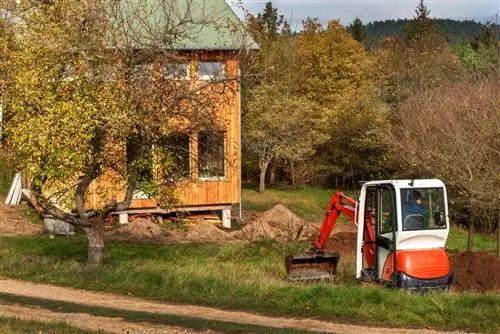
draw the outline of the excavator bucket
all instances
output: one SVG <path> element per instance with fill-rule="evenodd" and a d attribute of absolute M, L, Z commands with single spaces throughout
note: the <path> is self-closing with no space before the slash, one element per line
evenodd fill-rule
<path fill-rule="evenodd" d="M 322 253 L 312 253 L 293 255 L 295 256 L 290 255 L 285 258 L 285 264 L 288 276 L 288 279 L 297 281 L 304 280 L 313 280 L 328 279 L 334 277 L 336 274 L 336 270 L 340 255 L 336 252 L 326 252 Z"/>

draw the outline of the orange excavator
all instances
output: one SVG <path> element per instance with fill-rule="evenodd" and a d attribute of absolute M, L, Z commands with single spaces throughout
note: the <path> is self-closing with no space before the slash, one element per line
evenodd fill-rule
<path fill-rule="evenodd" d="M 292 280 L 315 280 L 335 277 L 340 256 L 339 252 L 325 251 L 325 245 L 340 214 L 346 215 L 358 228 L 356 255 L 356 278 L 361 281 L 376 282 L 387 286 L 411 289 L 425 289 L 434 288 L 447 289 L 451 285 L 453 278 L 445 246 L 449 231 L 448 211 L 446 189 L 441 180 L 432 179 L 424 180 L 396 180 L 372 181 L 364 183 L 361 190 L 359 202 L 340 192 L 334 194 L 327 205 L 325 217 L 318 236 L 307 253 L 285 257 L 285 262 L 288 278 Z"/>

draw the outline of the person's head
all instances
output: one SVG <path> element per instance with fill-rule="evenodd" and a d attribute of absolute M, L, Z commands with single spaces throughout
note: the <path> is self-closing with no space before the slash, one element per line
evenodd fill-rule
<path fill-rule="evenodd" d="M 420 192 L 416 190 L 414 190 L 412 196 L 413 194 L 413 199 L 414 199 L 417 205 L 422 205 L 422 200 L 423 200 L 422 196 Z"/>

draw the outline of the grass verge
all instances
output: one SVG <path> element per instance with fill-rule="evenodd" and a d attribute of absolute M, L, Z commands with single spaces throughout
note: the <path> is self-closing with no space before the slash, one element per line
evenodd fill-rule
<path fill-rule="evenodd" d="M 147 322 L 153 324 L 157 324 L 182 327 L 187 329 L 200 330 L 212 330 L 217 332 L 230 333 L 252 333 L 259 334 L 272 333 L 283 334 L 288 333 L 292 334 L 313 333 L 309 331 L 303 331 L 286 328 L 274 328 L 250 324 L 245 324 L 233 323 L 224 321 L 210 320 L 192 317 L 169 315 L 147 312 L 141 312 L 118 309 L 89 306 L 71 303 L 6 294 L 0 293 L 0 299 L 3 303 L 36 306 L 56 312 L 61 313 L 85 313 L 96 316 L 105 317 L 122 317 L 125 321 L 134 323 Z"/>
<path fill-rule="evenodd" d="M 304 245 L 292 245 L 273 242 L 260 242 L 253 244 L 190 244 L 168 245 L 138 245 L 108 242 L 104 268 L 100 270 L 88 270 L 85 266 L 86 248 L 84 239 L 79 236 L 52 239 L 42 236 L 27 237 L 0 237 L 0 276 L 87 289 L 106 291 L 145 298 L 180 303 L 185 303 L 262 312 L 271 315 L 281 315 L 311 317 L 368 325 L 403 327 L 420 327 L 451 330 L 455 329 L 494 332 L 500 328 L 500 295 L 492 293 L 482 294 L 431 293 L 420 295 L 380 288 L 363 288 L 353 283 L 333 284 L 327 282 L 303 285 L 287 281 L 283 261 L 284 255 L 297 250 Z"/>

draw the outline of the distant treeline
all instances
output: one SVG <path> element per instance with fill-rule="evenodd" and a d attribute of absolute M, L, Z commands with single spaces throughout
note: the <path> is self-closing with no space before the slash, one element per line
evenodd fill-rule
<path fill-rule="evenodd" d="M 486 24 L 485 24 L 471 20 L 466 20 L 462 21 L 450 19 L 432 19 L 439 33 L 443 35 L 452 43 L 456 43 L 462 40 L 467 40 L 472 41 L 484 31 Z M 405 36 L 405 28 L 413 19 L 398 19 L 396 20 L 375 21 L 366 24 L 367 38 L 369 42 L 377 42 L 389 36 L 396 36 L 402 38 Z M 497 23 L 497 32 L 500 27 Z"/>

